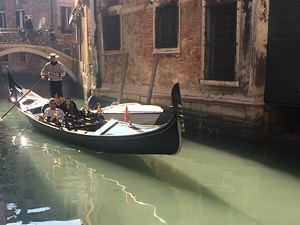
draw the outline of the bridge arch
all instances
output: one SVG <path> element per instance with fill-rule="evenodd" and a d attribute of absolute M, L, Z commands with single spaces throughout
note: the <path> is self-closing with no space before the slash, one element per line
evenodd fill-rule
<path fill-rule="evenodd" d="M 29 53 L 33 54 L 38 55 L 48 60 L 48 58 L 47 58 L 51 52 L 55 52 L 56 54 L 60 56 L 60 58 L 59 62 L 63 65 L 65 70 L 70 76 L 73 80 L 73 81 L 77 82 L 78 80 L 77 76 L 74 73 L 65 63 L 63 63 L 61 59 L 64 58 L 66 59 L 63 61 L 71 61 L 69 62 L 78 61 L 71 57 L 64 54 L 49 47 L 40 46 L 32 45 L 21 45 L 23 46 L 17 45 L 14 46 L 10 45 L 6 45 L 4 49 L 1 51 L 0 49 L 0 57 L 4 56 L 5 55 L 14 53 L 23 52 Z"/>

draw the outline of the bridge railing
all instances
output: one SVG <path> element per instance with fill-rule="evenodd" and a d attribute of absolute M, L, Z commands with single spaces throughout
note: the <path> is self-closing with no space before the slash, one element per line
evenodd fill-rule
<path fill-rule="evenodd" d="M 47 31 L 43 30 L 29 30 L 21 28 L 0 28 L 0 43 L 3 44 L 28 44 L 46 46 L 52 47 L 50 45 L 49 34 Z M 76 44 L 62 36 L 56 34 L 56 38 L 55 45 L 57 48 L 57 50 L 61 52 L 74 58 L 77 58 Z M 27 39 L 28 41 L 28 35 L 30 36 L 29 40 L 30 40 L 28 43 Z"/>

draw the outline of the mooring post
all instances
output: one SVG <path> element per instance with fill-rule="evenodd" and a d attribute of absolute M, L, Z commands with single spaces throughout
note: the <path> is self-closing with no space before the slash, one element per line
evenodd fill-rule
<path fill-rule="evenodd" d="M 158 53 L 155 54 L 155 55 L 153 67 L 150 83 L 149 88 L 147 99 L 147 104 L 149 105 L 151 101 L 152 94 L 154 83 L 156 72 L 157 65 L 158 61 Z"/>
<path fill-rule="evenodd" d="M 121 103 L 124 86 L 126 73 L 127 70 L 128 58 L 129 53 L 127 51 L 125 54 L 125 59 L 123 67 L 123 73 L 121 78 L 121 82 L 119 88 L 119 93 L 117 102 L 120 103 Z"/>

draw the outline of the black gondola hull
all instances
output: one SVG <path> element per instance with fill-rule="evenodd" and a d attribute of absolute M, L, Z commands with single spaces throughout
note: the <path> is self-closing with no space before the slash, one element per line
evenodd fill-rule
<path fill-rule="evenodd" d="M 112 126 L 107 122 L 108 127 L 107 130 L 103 131 L 104 126 L 94 131 L 88 131 L 72 129 L 67 129 L 67 127 L 59 127 L 45 121 L 39 119 L 40 112 L 40 108 L 37 103 L 44 99 L 35 93 L 31 96 L 29 95 L 19 102 L 20 98 L 24 95 L 25 90 L 18 84 L 13 79 L 9 73 L 9 87 L 10 95 L 15 97 L 17 100 L 16 105 L 19 109 L 27 118 L 32 125 L 40 134 L 58 139 L 69 144 L 79 146 L 101 152 L 107 153 L 130 154 L 169 154 L 167 155 L 177 154 L 181 149 L 181 132 L 184 131 L 184 127 L 181 106 L 182 105 L 179 87 L 179 83 L 175 84 L 172 90 L 172 102 L 174 111 L 174 115 L 172 117 L 166 124 L 160 125 L 146 125 L 132 124 L 114 120 Z"/>
<path fill-rule="evenodd" d="M 181 136 L 177 120 L 175 117 L 160 129 L 150 132 L 140 134 L 125 136 L 93 136 L 62 130 L 56 127 L 47 125 L 31 117 L 24 113 L 28 120 L 35 129 L 39 130 L 39 133 L 43 135 L 49 135 L 64 142 L 101 152 L 107 153 L 130 154 L 170 154 L 168 155 L 177 154 L 181 148 Z"/>

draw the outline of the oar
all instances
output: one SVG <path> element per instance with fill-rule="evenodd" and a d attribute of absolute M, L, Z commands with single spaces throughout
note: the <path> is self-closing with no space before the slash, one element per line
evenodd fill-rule
<path fill-rule="evenodd" d="M 20 98 L 18 102 L 19 102 L 28 94 L 32 91 L 34 87 L 35 87 L 48 76 L 46 75 L 38 81 L 31 89 Z M 5 116 L 17 105 L 14 104 L 0 119 L 1 122 Z"/>

